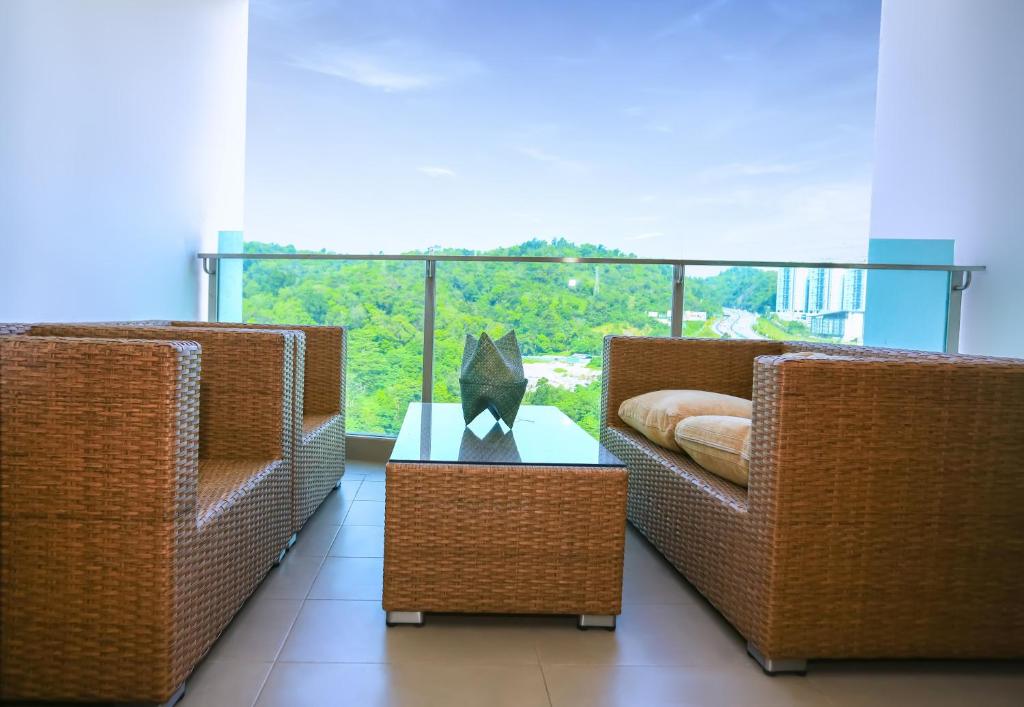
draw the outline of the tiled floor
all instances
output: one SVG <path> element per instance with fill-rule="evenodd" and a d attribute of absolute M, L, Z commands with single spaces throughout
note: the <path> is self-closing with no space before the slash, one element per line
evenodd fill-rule
<path fill-rule="evenodd" d="M 813 662 L 807 677 L 767 677 L 745 653 L 744 642 L 635 531 L 629 530 L 626 549 L 623 611 L 617 631 L 577 631 L 573 617 L 543 618 L 428 616 L 426 626 L 386 628 L 380 606 L 383 539 L 383 467 L 350 461 L 341 490 L 326 499 L 282 564 L 268 576 L 190 680 L 182 707 L 302 707 L 402 705 L 554 707 L 620 705 L 643 707 L 660 705 L 769 707 L 777 705 L 913 705 L 1024 706 L 1024 663 Z"/>

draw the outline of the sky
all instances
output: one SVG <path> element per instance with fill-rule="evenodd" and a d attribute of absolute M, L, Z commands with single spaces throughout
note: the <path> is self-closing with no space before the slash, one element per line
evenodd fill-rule
<path fill-rule="evenodd" d="M 437 246 L 482 250 L 542 237 L 596 243 L 642 256 L 675 258 L 863 261 L 867 248 L 880 0 L 697 0 L 616 2 L 597 0 L 251 0 L 245 238 L 348 253 L 397 253 Z"/>

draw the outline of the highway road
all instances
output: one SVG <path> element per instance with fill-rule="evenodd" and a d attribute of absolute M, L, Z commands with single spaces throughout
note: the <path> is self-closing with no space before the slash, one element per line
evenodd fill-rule
<path fill-rule="evenodd" d="M 766 338 L 755 331 L 754 326 L 757 320 L 757 315 L 749 311 L 729 308 L 723 308 L 723 316 L 714 323 L 713 328 L 718 334 L 724 337 L 743 339 L 762 339 Z"/>

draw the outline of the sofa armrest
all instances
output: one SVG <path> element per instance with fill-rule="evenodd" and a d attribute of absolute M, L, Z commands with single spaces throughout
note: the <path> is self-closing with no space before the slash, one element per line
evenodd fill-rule
<path fill-rule="evenodd" d="M 647 392 L 665 389 L 691 389 L 711 391 L 746 398 L 751 398 L 754 358 L 760 355 L 781 353 L 781 342 L 707 339 L 609 336 L 604 339 L 601 428 L 620 425 L 617 409 L 625 399 Z"/>
<path fill-rule="evenodd" d="M 196 343 L 180 341 L 158 342 L 28 336 L 0 336 L 0 458 L 4 472 L 0 476 L 0 511 L 5 521 L 17 516 L 24 517 L 84 520 L 148 520 L 168 522 L 177 517 L 194 517 L 196 503 L 200 349 Z"/>
<path fill-rule="evenodd" d="M 764 607 L 768 613 L 767 634 L 754 640 L 767 654 L 781 656 L 828 650 L 825 642 L 839 635 L 856 644 L 858 632 L 882 621 L 901 626 L 939 614 L 949 619 L 943 629 L 964 638 L 1017 601 L 1024 588 L 1024 478 L 1020 470 L 1024 447 L 1024 362 L 966 357 L 940 359 L 839 357 L 819 360 L 766 356 L 756 360 L 750 479 L 748 498 L 754 532 L 751 538 L 764 560 Z M 810 619 L 821 629 L 802 633 L 820 638 L 821 646 L 786 643 Z M 1024 622 L 1024 612 L 1014 609 L 1019 621 Z"/>
<path fill-rule="evenodd" d="M 299 335 L 288 331 L 217 328 L 206 328 L 87 325 L 36 325 L 29 331 L 33 335 L 92 337 L 149 340 L 192 340 L 202 346 L 201 397 L 199 440 L 201 458 L 270 459 L 289 458 L 294 441 L 295 427 L 293 423 L 292 390 L 294 375 L 292 356 L 295 349 L 289 339 Z"/>

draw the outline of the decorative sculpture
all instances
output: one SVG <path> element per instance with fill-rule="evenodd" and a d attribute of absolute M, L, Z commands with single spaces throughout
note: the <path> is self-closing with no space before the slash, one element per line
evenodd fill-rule
<path fill-rule="evenodd" d="M 464 418 L 467 425 L 486 409 L 496 418 L 504 421 L 507 426 L 512 427 L 526 391 L 527 383 L 524 373 L 521 352 L 513 329 L 495 341 L 484 332 L 477 338 L 467 334 L 459 380 Z"/>

